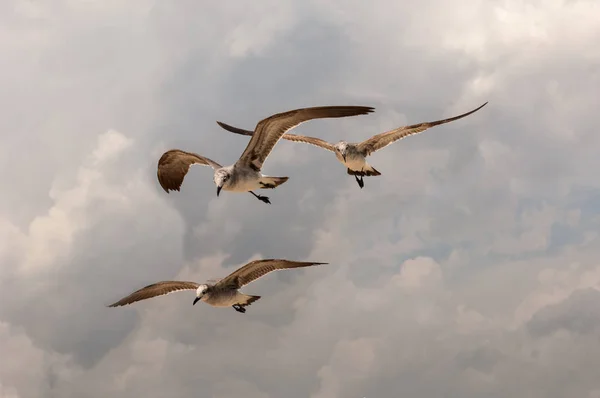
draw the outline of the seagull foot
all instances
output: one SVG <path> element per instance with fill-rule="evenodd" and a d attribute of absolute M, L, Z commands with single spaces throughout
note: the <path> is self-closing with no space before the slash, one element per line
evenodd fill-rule
<path fill-rule="evenodd" d="M 360 179 L 359 180 L 358 176 L 355 175 L 355 177 L 356 181 L 361 189 L 364 187 L 364 183 L 362 175 Z"/>
<path fill-rule="evenodd" d="M 268 204 L 272 204 L 271 203 L 268 197 L 260 195 L 258 195 L 257 198 L 258 199 L 263 202 Z"/>
<path fill-rule="evenodd" d="M 260 195 L 257 194 L 252 191 L 249 191 L 250 193 L 258 199 L 265 203 L 270 204 L 271 204 L 268 197 Z"/>
<path fill-rule="evenodd" d="M 232 306 L 237 312 L 244 313 L 246 312 L 246 309 L 243 307 L 237 304 L 236 304 Z"/>

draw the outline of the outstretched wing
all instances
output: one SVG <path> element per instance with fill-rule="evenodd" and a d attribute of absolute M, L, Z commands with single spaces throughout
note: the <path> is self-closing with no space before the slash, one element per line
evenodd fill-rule
<path fill-rule="evenodd" d="M 236 134 L 249 136 L 253 136 L 254 132 L 255 131 L 247 130 L 235 127 L 219 121 L 215 122 L 222 128 L 226 130 Z"/>
<path fill-rule="evenodd" d="M 209 166 L 216 170 L 222 166 L 206 157 L 176 149 L 172 149 L 164 153 L 158 161 L 158 165 L 157 176 L 160 184 L 167 194 L 171 190 L 179 191 L 185 177 L 191 165 L 198 164 Z"/>
<path fill-rule="evenodd" d="M 335 152 L 334 146 L 328 142 L 325 141 L 318 138 L 306 136 L 290 134 L 285 133 L 281 138 L 291 141 L 305 143 L 317 146 L 326 149 L 330 151 Z M 224 129 L 231 132 L 242 135 L 251 136 L 255 133 L 252 131 L 239 128 L 217 121 L 217 124 Z"/>
<path fill-rule="evenodd" d="M 487 104 L 487 102 L 475 109 L 466 113 L 450 118 L 430 122 L 426 122 L 402 127 L 376 135 L 364 141 L 357 145 L 358 150 L 365 156 L 366 156 L 385 147 L 398 140 L 408 136 L 422 132 L 434 126 L 454 121 L 467 116 L 477 111 Z"/>
<path fill-rule="evenodd" d="M 315 137 L 304 136 L 300 135 L 289 134 L 285 134 L 282 138 L 290 141 L 299 142 L 310 144 L 330 151 L 335 152 L 334 146 L 330 143 Z"/>
<path fill-rule="evenodd" d="M 196 290 L 199 286 L 199 284 L 194 282 L 176 281 L 164 281 L 152 284 L 138 290 L 107 307 L 114 307 L 128 305 L 136 302 L 154 297 L 168 294 L 173 292 L 185 290 Z"/>
<path fill-rule="evenodd" d="M 219 283 L 215 284 L 215 288 L 231 288 L 238 289 L 263 276 L 273 271 L 280 270 L 312 266 L 326 264 L 328 263 L 308 262 L 300 262 L 281 259 L 265 259 L 253 261 L 243 266 L 224 278 Z"/>
<path fill-rule="evenodd" d="M 309 120 L 323 118 L 336 118 L 368 114 L 374 111 L 374 108 L 362 106 L 326 106 L 320 107 L 304 108 L 277 114 L 269 117 L 259 122 L 256 127 L 249 143 L 237 163 L 253 169 L 258 172 L 261 169 L 264 162 L 279 139 L 287 132 L 300 124 Z"/>

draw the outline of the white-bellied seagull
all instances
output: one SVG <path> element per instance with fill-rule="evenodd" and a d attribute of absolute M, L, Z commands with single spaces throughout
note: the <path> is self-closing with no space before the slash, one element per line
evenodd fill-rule
<path fill-rule="evenodd" d="M 273 189 L 287 181 L 289 177 L 273 177 L 262 175 L 261 170 L 264 162 L 282 135 L 300 124 L 313 119 L 330 118 L 336 118 L 368 114 L 374 111 L 373 107 L 357 106 L 324 106 L 298 109 L 274 115 L 260 121 L 252 133 L 252 137 L 246 148 L 236 163 L 232 165 L 224 167 L 208 158 L 192 153 L 176 149 L 169 150 L 162 155 L 158 162 L 157 176 L 160 184 L 167 193 L 171 190 L 179 191 L 185 177 L 191 165 L 196 164 L 211 166 L 214 170 L 213 180 L 217 187 L 217 197 L 222 189 L 235 192 L 249 192 L 265 203 L 270 203 L 268 197 L 255 194 L 252 190 L 261 189 Z"/>
<path fill-rule="evenodd" d="M 343 165 L 347 167 L 347 173 L 354 176 L 360 188 L 364 187 L 363 176 L 378 176 L 382 174 L 374 168 L 366 161 L 366 157 L 398 140 L 408 136 L 422 132 L 434 126 L 451 122 L 467 116 L 477 111 L 487 104 L 487 102 L 475 109 L 466 113 L 450 118 L 400 127 L 393 130 L 378 134 L 360 143 L 350 143 L 343 141 L 333 144 L 317 138 L 292 134 L 284 134 L 281 138 L 292 141 L 311 144 L 328 150 L 334 152 L 337 158 Z M 236 127 L 217 121 L 217 124 L 227 131 L 242 135 L 253 136 L 254 132 Z"/>
<path fill-rule="evenodd" d="M 240 288 L 261 277 L 273 271 L 327 264 L 316 262 L 301 262 L 282 259 L 265 259 L 252 261 L 241 267 L 227 276 L 212 283 L 199 284 L 195 282 L 183 281 L 163 281 L 149 285 L 138 290 L 107 307 L 113 307 L 124 306 L 142 300 L 183 290 L 195 290 L 196 296 L 192 304 L 202 301 L 212 306 L 219 307 L 233 307 L 237 312 L 246 313 L 245 307 L 258 300 L 262 296 L 248 295 L 239 292 Z"/>

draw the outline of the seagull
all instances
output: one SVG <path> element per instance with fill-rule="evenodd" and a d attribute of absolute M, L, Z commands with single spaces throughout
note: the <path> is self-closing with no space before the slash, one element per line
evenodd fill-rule
<path fill-rule="evenodd" d="M 429 122 L 424 122 L 412 125 L 400 127 L 396 129 L 378 134 L 360 143 L 349 143 L 345 141 L 340 141 L 336 144 L 332 144 L 318 138 L 291 134 L 285 134 L 280 138 L 296 142 L 301 142 L 314 145 L 328 150 L 334 152 L 337 158 L 343 165 L 347 167 L 347 174 L 354 175 L 361 190 L 364 186 L 363 176 L 378 176 L 382 174 L 366 162 L 366 157 L 398 140 L 408 136 L 422 132 L 434 126 L 454 121 L 467 116 L 479 110 L 489 102 L 487 102 L 477 108 L 469 112 L 450 118 Z M 236 127 L 217 121 L 217 124 L 224 129 L 234 133 L 242 135 L 253 136 L 254 132 Z"/>
<path fill-rule="evenodd" d="M 179 191 L 185 177 L 191 165 L 196 164 L 206 165 L 214 168 L 214 175 L 213 180 L 217 187 L 217 197 L 222 189 L 235 192 L 249 192 L 264 203 L 271 204 L 268 197 L 256 194 L 252 190 L 261 189 L 273 189 L 287 181 L 289 177 L 277 177 L 265 176 L 260 172 L 263 164 L 277 142 L 286 132 L 303 123 L 312 119 L 329 118 L 336 118 L 368 114 L 374 111 L 374 107 L 356 106 L 324 106 L 298 109 L 273 115 L 258 122 L 250 140 L 245 150 L 235 164 L 224 167 L 212 160 L 197 154 L 176 149 L 169 150 L 162 155 L 158 162 L 157 176 L 160 184 L 167 193 L 171 190 Z"/>
<path fill-rule="evenodd" d="M 128 305 L 138 301 L 183 290 L 196 290 L 196 296 L 192 304 L 194 305 L 200 300 L 214 307 L 232 307 L 240 313 L 246 313 L 245 307 L 258 300 L 262 296 L 248 295 L 239 292 L 240 288 L 261 277 L 273 271 L 280 270 L 328 264 L 316 262 L 300 262 L 281 259 L 256 260 L 246 264 L 224 278 L 202 284 L 186 281 L 163 281 L 149 285 L 134 292 L 107 307 L 115 307 Z"/>

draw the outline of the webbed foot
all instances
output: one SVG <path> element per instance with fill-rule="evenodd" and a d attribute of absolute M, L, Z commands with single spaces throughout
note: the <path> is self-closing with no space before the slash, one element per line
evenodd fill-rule
<path fill-rule="evenodd" d="M 238 304 L 236 304 L 232 306 L 237 312 L 244 313 L 246 312 L 246 309 Z"/>
<path fill-rule="evenodd" d="M 252 194 L 258 199 L 263 202 L 268 204 L 272 204 L 271 203 L 268 197 L 260 195 L 255 194 L 253 191 L 248 191 Z"/>

